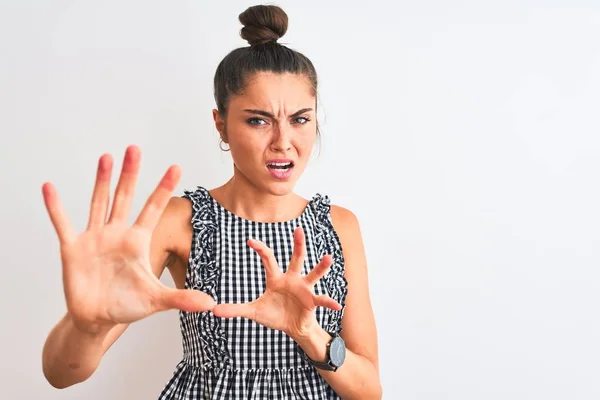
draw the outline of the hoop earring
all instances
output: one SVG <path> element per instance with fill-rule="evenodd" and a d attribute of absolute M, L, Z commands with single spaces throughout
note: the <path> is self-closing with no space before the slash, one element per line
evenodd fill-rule
<path fill-rule="evenodd" d="M 227 148 L 223 148 L 223 144 L 225 143 L 221 138 L 219 145 L 220 149 L 225 152 L 230 151 L 229 145 Z"/>

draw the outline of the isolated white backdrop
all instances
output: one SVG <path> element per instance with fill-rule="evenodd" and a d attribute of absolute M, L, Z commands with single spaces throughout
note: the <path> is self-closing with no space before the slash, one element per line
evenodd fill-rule
<path fill-rule="evenodd" d="M 361 221 L 370 269 L 370 283 L 379 332 L 384 398 L 429 400 L 600 399 L 599 291 L 600 193 L 597 176 L 600 169 L 600 4 L 596 1 L 404 1 L 332 2 L 305 0 L 277 2 L 290 14 L 289 32 L 281 41 L 311 57 L 319 72 L 323 147 L 298 185 L 299 194 L 328 193 L 334 202 L 355 211 Z M 231 160 L 220 152 L 212 119 L 212 77 L 218 62 L 232 49 L 246 44 L 239 38 L 237 17 L 252 1 L 106 1 L 100 2 L 4 0 L 0 12 L 0 149 L 2 280 L 0 295 L 0 398 L 6 399 L 155 399 L 182 355 L 176 311 L 163 313 L 133 325 L 109 351 L 95 375 L 80 385 L 59 392 L 44 381 L 40 355 L 45 338 L 64 311 L 57 240 L 43 205 L 40 186 L 47 180 L 54 182 L 74 224 L 81 229 L 85 227 L 97 159 L 104 151 L 114 154 L 118 170 L 126 146 L 134 142 L 142 148 L 143 158 L 135 208 L 136 213 L 168 165 L 179 162 L 184 172 L 176 194 L 200 184 L 211 188 L 224 182 L 231 173 Z"/>

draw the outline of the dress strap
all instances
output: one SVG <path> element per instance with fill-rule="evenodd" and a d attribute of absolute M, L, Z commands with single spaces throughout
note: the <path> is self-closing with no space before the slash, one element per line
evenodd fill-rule
<path fill-rule="evenodd" d="M 217 230 L 217 224 L 215 211 L 208 192 L 205 188 L 199 186 L 193 191 L 185 190 L 182 197 L 190 200 L 192 204 L 192 213 L 191 222 L 193 229 L 193 238 L 190 254 L 190 277 L 189 288 L 194 289 L 201 290 L 212 295 L 216 298 L 217 294 L 215 289 L 218 281 L 219 273 L 217 269 L 214 255 L 215 245 L 214 247 L 215 234 Z"/>
<path fill-rule="evenodd" d="M 215 301 L 219 302 L 218 286 L 221 273 L 216 262 L 215 253 L 216 248 L 215 243 L 218 232 L 218 225 L 214 205 L 208 190 L 199 185 L 194 191 L 184 190 L 183 198 L 189 199 L 192 204 L 192 213 L 191 222 L 193 229 L 192 242 L 189 259 L 189 263 L 186 274 L 186 289 L 199 290 L 211 295 Z M 201 336 L 202 350 L 205 354 L 203 368 L 219 368 L 229 363 L 231 358 L 227 346 L 226 336 L 221 328 L 219 319 L 211 312 L 206 311 L 199 313 L 193 313 L 193 318 L 197 318 L 196 323 L 200 328 L 197 333 Z"/>
<path fill-rule="evenodd" d="M 325 329 L 330 332 L 339 334 L 342 329 L 342 319 L 345 308 L 345 302 L 347 294 L 347 281 L 345 277 L 345 262 L 342 249 L 341 242 L 334 228 L 330 214 L 331 206 L 330 198 L 326 195 L 316 194 L 311 201 L 311 207 L 315 216 L 316 221 L 315 228 L 315 244 L 319 255 L 319 259 L 328 254 L 332 256 L 333 260 L 333 264 L 327 273 L 323 278 L 330 297 L 341 305 L 342 309 L 337 311 L 329 309 L 326 309 L 327 316 Z"/>

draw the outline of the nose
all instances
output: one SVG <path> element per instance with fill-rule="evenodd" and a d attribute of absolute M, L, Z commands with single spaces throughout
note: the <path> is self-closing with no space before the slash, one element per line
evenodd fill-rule
<path fill-rule="evenodd" d="M 278 124 L 273 131 L 273 139 L 271 143 L 271 146 L 274 151 L 286 151 L 292 148 L 291 136 L 292 134 L 290 127 L 282 127 L 281 124 Z"/>

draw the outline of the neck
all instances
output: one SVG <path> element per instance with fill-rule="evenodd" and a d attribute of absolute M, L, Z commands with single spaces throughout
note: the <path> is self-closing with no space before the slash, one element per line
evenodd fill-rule
<path fill-rule="evenodd" d="M 307 204 L 306 200 L 297 195 L 292 192 L 280 195 L 270 193 L 264 189 L 257 186 L 240 173 L 235 167 L 234 174 L 228 182 L 221 186 L 211 191 L 211 195 L 225 208 L 231 212 L 245 219 L 263 222 L 272 222 L 287 221 L 298 217 L 303 211 Z"/>

